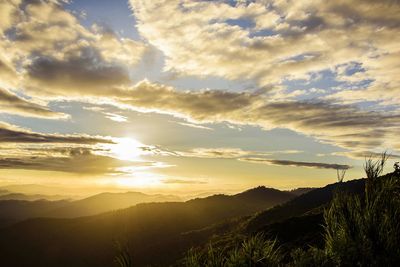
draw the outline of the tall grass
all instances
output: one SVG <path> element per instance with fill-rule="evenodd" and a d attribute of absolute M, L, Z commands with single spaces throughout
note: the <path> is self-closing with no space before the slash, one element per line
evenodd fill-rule
<path fill-rule="evenodd" d="M 280 250 L 275 241 L 266 240 L 262 234 L 257 234 L 243 241 L 239 246 L 233 249 L 216 249 L 210 244 L 206 252 L 196 252 L 193 250 L 190 251 L 185 260 L 186 267 L 197 267 L 201 266 L 208 267 L 236 267 L 247 266 L 251 267 L 264 266 L 278 266 L 282 258 Z"/>
<path fill-rule="evenodd" d="M 133 264 L 131 255 L 129 249 L 127 245 L 123 245 L 119 242 L 116 242 L 115 247 L 116 245 L 117 250 L 117 254 L 114 259 L 114 261 L 118 267 L 133 267 Z"/>
<path fill-rule="evenodd" d="M 341 191 L 336 194 L 329 209 L 324 212 L 325 225 L 325 250 L 337 266 L 393 266 L 400 261 L 400 177 L 395 173 L 380 178 L 387 159 L 387 155 L 383 154 L 381 159 L 375 161 L 371 159 L 367 159 L 364 167 L 367 177 L 364 196 L 353 196 Z"/>

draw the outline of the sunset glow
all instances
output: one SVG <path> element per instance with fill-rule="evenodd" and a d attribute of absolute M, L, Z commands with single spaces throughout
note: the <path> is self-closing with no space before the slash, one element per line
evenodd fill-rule
<path fill-rule="evenodd" d="M 140 148 L 145 146 L 133 138 L 118 138 L 120 139 L 116 139 L 115 138 L 116 144 L 107 145 L 110 150 L 110 153 L 120 160 L 129 160 L 133 161 L 135 160 L 139 160 L 141 155 L 143 154 L 143 152 Z"/>
<path fill-rule="evenodd" d="M 165 191 L 171 189 L 202 191 L 222 188 L 227 192 L 238 191 L 252 186 L 263 185 L 286 189 L 307 186 L 321 186 L 336 181 L 336 169 L 346 169 L 346 179 L 362 177 L 364 158 L 388 151 L 394 160 L 399 157 L 400 147 L 396 137 L 400 130 L 399 111 L 399 41 L 397 4 L 358 2 L 359 14 L 350 3 L 327 3 L 323 1 L 295 4 L 285 1 L 204 1 L 84 0 L 80 1 L 44 0 L 37 1 L 5 0 L 0 3 L 0 185 L 34 183 L 49 185 L 83 184 L 99 191 L 99 181 L 110 186 L 109 191 L 118 186 Z"/>
<path fill-rule="evenodd" d="M 0 0 L 0 267 L 143 267 L 150 266 L 288 267 L 399 266 L 400 256 L 400 0 L 60 0 Z"/>

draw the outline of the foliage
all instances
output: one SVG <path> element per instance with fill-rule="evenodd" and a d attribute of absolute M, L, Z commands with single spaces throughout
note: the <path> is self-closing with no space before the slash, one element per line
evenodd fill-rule
<path fill-rule="evenodd" d="M 215 248 L 211 245 L 209 245 L 207 252 L 202 254 L 191 250 L 185 260 L 187 267 L 207 266 L 208 267 L 234 267 L 247 266 L 251 267 L 266 266 L 277 266 L 282 258 L 280 250 L 275 241 L 266 240 L 262 234 L 257 234 L 245 240 L 237 247 L 229 250 L 225 249 Z"/>
<path fill-rule="evenodd" d="M 131 255 L 127 246 L 120 245 L 122 244 L 118 242 L 116 242 L 116 247 L 118 252 L 114 260 L 118 267 L 131 267 L 133 266 L 132 259 Z"/>
<path fill-rule="evenodd" d="M 364 167 L 367 177 L 364 197 L 354 196 L 349 195 L 344 192 L 338 192 L 334 198 L 329 209 L 327 209 L 324 215 L 326 225 L 325 230 L 325 249 L 327 253 L 333 260 L 337 266 L 382 266 L 386 265 L 393 266 L 400 261 L 400 177 L 394 173 L 383 177 L 379 177 L 382 173 L 387 157 L 384 153 L 381 159 L 376 161 L 368 159 Z"/>
<path fill-rule="evenodd" d="M 300 248 L 294 249 L 291 253 L 292 262 L 288 265 L 290 266 L 297 267 L 318 267 L 323 266 L 327 267 L 330 266 L 334 266 L 333 262 L 332 261 L 328 256 L 325 250 L 316 248 L 311 246 L 308 250 L 304 250 Z"/>

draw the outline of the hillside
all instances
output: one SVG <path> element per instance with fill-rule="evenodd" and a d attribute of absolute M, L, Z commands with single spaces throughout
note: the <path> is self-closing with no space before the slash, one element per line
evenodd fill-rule
<path fill-rule="evenodd" d="M 140 204 L 127 209 L 102 214 L 94 216 L 71 219 L 55 219 L 45 218 L 28 220 L 4 229 L 0 231 L 0 256 L 5 266 L 111 266 L 115 253 L 115 241 L 129 244 L 131 250 L 137 266 L 161 263 L 172 262 L 180 258 L 187 249 L 196 244 L 196 240 L 183 239 L 182 234 L 186 232 L 196 230 L 233 217 L 248 215 L 258 211 L 264 210 L 293 198 L 292 194 L 269 188 L 261 187 L 232 196 L 219 195 L 182 202 Z"/>
<path fill-rule="evenodd" d="M 0 196 L 0 201 L 5 200 L 24 200 L 29 201 L 44 200 L 53 201 L 66 200 L 68 199 L 64 196 L 58 195 L 47 195 L 35 194 L 29 195 L 31 194 L 13 193 L 9 192 Z"/>
<path fill-rule="evenodd" d="M 182 200 L 179 197 L 171 195 L 164 195 L 158 194 L 154 195 L 150 195 L 138 192 L 127 192 L 123 193 L 102 193 L 83 199 L 71 202 L 67 205 L 51 211 L 44 216 L 48 217 L 69 218 L 84 216 L 88 216 L 114 210 L 127 208 L 140 203 L 161 202 L 177 202 Z"/>
<path fill-rule="evenodd" d="M 29 218 L 42 217 L 70 218 L 84 216 L 88 216 L 125 208 L 141 203 L 158 202 L 162 202 L 181 201 L 178 197 L 170 195 L 160 195 L 162 194 L 149 195 L 137 192 L 113 193 L 102 193 L 83 199 L 74 201 L 64 200 L 51 201 L 39 198 L 43 195 L 31 195 L 19 193 L 9 193 L 1 196 L 0 197 L 0 228 Z"/>
<path fill-rule="evenodd" d="M 323 214 L 323 210 L 332 199 L 333 194 L 340 184 L 336 183 L 320 188 L 314 188 L 305 193 L 301 194 L 289 201 L 264 211 L 248 216 L 225 221 L 199 230 L 187 232 L 183 236 L 183 240 L 196 240 L 193 247 L 206 248 L 209 242 L 213 243 L 216 247 L 235 246 L 239 239 L 245 236 L 250 236 L 256 233 L 262 233 L 267 237 L 273 240 L 276 239 L 283 251 L 289 251 L 296 247 L 307 248 L 311 245 L 320 246 L 323 242 Z M 365 179 L 359 179 L 340 183 L 341 189 L 351 194 L 362 194 L 364 189 Z"/>
<path fill-rule="evenodd" d="M 249 222 L 247 228 L 247 232 L 256 232 L 275 222 L 283 221 L 292 217 L 296 217 L 314 211 L 317 213 L 322 212 L 322 208 L 331 201 L 334 192 L 338 185 L 337 183 L 326 186 L 322 188 L 315 189 L 299 196 L 288 202 L 255 215 Z M 341 185 L 344 190 L 352 194 L 360 194 L 364 192 L 365 179 L 360 179 L 358 180 L 353 180 L 341 183 Z"/>
<path fill-rule="evenodd" d="M 49 212 L 55 209 L 61 208 L 70 202 L 64 200 L 60 201 L 34 200 L 36 201 L 18 200 L 2 200 L 0 203 L 0 228 L 29 218 L 46 216 L 45 215 Z"/>

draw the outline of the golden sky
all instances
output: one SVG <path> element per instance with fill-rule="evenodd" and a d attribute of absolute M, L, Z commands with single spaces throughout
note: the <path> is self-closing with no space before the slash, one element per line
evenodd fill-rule
<path fill-rule="evenodd" d="M 361 178 L 363 159 L 388 150 L 395 162 L 400 149 L 398 134 L 400 130 L 400 5 L 398 1 L 321 1 L 298 1 L 264 0 L 257 1 L 121 0 L 110 1 L 100 0 L 63 1 L 59 0 L 0 0 L 0 185 L 33 184 L 56 187 L 54 192 L 71 194 L 110 190 L 133 190 L 184 194 L 190 192 L 234 192 L 258 185 L 264 185 L 283 189 L 324 185 L 336 181 L 336 169 L 347 169 L 347 179 Z"/>

